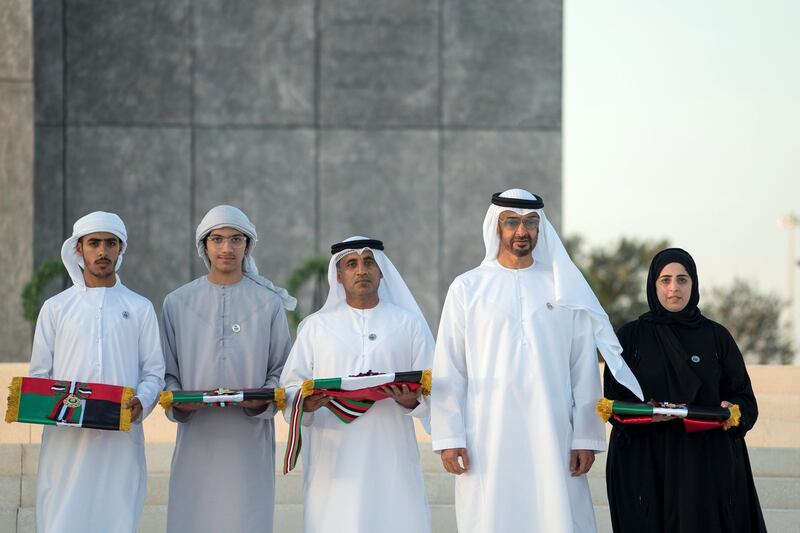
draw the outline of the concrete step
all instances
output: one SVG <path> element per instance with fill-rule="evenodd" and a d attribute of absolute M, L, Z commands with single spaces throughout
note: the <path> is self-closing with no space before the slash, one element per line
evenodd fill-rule
<path fill-rule="evenodd" d="M 762 507 L 766 509 L 800 509 L 800 478 L 762 476 L 755 479 L 757 489 Z M 0 476 L 0 509 L 13 509 L 19 507 L 31 507 L 35 505 L 36 491 L 36 474 L 32 475 Z M 426 490 L 430 504 L 437 505 L 450 505 L 454 503 L 454 477 L 446 473 L 424 472 Z M 287 504 L 302 504 L 302 475 L 294 472 L 285 476 L 279 473 L 276 477 L 276 503 Z M 148 473 L 147 505 L 166 505 L 168 498 L 169 473 Z M 588 478 L 594 504 L 604 506 L 608 503 L 604 476 L 595 475 Z"/>
<path fill-rule="evenodd" d="M 749 451 L 757 486 L 769 531 L 798 533 L 800 520 L 800 449 L 776 448 L 754 448 Z M 37 444 L 0 444 L 0 533 L 33 533 L 36 478 L 39 448 Z M 140 532 L 163 532 L 165 527 L 169 472 L 173 447 L 173 443 L 149 443 L 146 447 L 148 463 L 148 492 Z M 455 533 L 454 504 L 454 477 L 442 471 L 438 455 L 431 452 L 429 443 L 420 443 L 420 454 L 435 533 Z M 302 530 L 302 464 L 297 470 L 286 476 L 276 474 L 276 532 Z M 605 486 L 605 454 L 599 456 L 589 478 L 598 524 L 598 531 L 611 531 Z M 279 443 L 275 470 L 279 472 L 284 445 Z"/>
<path fill-rule="evenodd" d="M 761 505 L 763 509 L 785 510 L 800 510 L 800 478 L 769 477 L 764 476 L 755 478 L 756 488 Z M 597 476 L 588 476 L 593 503 L 602 506 L 608 506 L 608 501 L 605 479 Z"/>
<path fill-rule="evenodd" d="M 16 510 L 0 510 L 0 533 L 34 533 L 34 509 L 29 507 Z M 779 510 L 769 509 L 764 511 L 767 528 L 772 533 L 797 533 L 800 522 L 800 510 Z M 295 532 L 302 532 L 302 506 L 297 504 L 276 504 L 274 533 Z M 164 533 L 166 526 L 166 505 L 149 505 L 145 507 L 140 523 L 139 533 Z M 456 533 L 454 507 L 445 505 L 431 506 L 432 533 Z M 608 507 L 596 505 L 594 509 L 599 533 L 612 533 L 610 518 Z"/>
<path fill-rule="evenodd" d="M 302 505 L 296 504 L 276 504 L 274 528 L 275 533 L 296 532 L 301 532 L 303 526 Z M 22 508 L 18 511 L 8 512 L 8 519 L 3 521 L 4 515 L 0 512 L 0 532 L 17 533 L 35 533 L 35 517 L 33 508 Z M 166 528 L 166 505 L 146 505 L 140 521 L 139 533 L 163 533 Z M 454 507 L 449 505 L 434 505 L 430 507 L 432 531 L 436 533 L 457 533 Z M 609 526 L 607 532 L 611 531 Z"/>
<path fill-rule="evenodd" d="M 789 509 L 800 510 L 800 478 L 758 477 L 755 482 L 762 507 L 766 509 Z M 25 475 L 23 476 L 0 476 L 0 509 L 10 509 L 35 506 L 36 492 L 36 476 Z M 431 505 L 452 505 L 454 501 L 454 476 L 444 473 L 424 472 L 424 478 L 428 500 Z M 302 475 L 295 473 L 276 476 L 276 504 L 302 504 Z M 169 473 L 149 473 L 148 478 L 146 505 L 167 505 L 168 499 Z M 594 476 L 588 479 L 594 505 L 607 506 L 608 502 L 604 477 Z"/>
<path fill-rule="evenodd" d="M 800 478 L 800 448 L 750 448 L 749 453 L 754 476 Z M 0 475 L 34 474 L 38 471 L 39 444 L 0 444 Z M 170 471 L 171 460 L 174 447 L 174 443 L 148 443 L 145 447 L 149 473 L 166 473 Z M 424 472 L 443 473 L 439 455 L 431 451 L 430 443 L 420 443 L 420 461 Z M 589 476 L 604 477 L 606 454 L 599 454 Z M 278 442 L 276 448 L 276 471 L 281 472 L 285 443 Z M 302 460 L 298 465 L 297 472 L 302 471 Z"/>
<path fill-rule="evenodd" d="M 763 507 L 774 509 L 800 509 L 800 476 L 790 477 L 784 475 L 794 473 L 793 459 L 798 456 L 794 450 L 774 449 L 765 454 L 763 448 L 754 453 L 754 470 L 758 466 L 760 474 L 756 473 L 756 484 Z M 35 498 L 35 485 L 38 460 L 38 445 L 21 445 L 15 450 L 16 454 L 8 453 L 14 445 L 0 445 L 0 509 L 16 508 L 21 501 L 23 506 L 32 506 Z M 155 505 L 166 504 L 167 500 L 171 446 L 147 445 L 148 465 L 148 488 L 147 503 Z M 453 504 L 454 477 L 442 471 L 439 465 L 427 459 L 423 464 L 426 487 L 430 503 L 435 504 Z M 301 466 L 286 477 L 279 472 L 276 476 L 277 489 L 276 498 L 279 503 L 301 503 Z M 598 505 L 607 505 L 605 484 L 604 461 L 598 461 L 588 476 L 594 503 Z M 438 458 L 428 450 L 428 454 Z"/>
<path fill-rule="evenodd" d="M 800 448 L 771 448 L 762 447 L 758 448 L 747 448 L 754 476 L 781 477 L 800 477 Z M 589 476 L 605 476 L 607 454 L 598 454 Z"/>
<path fill-rule="evenodd" d="M 19 507 L 34 507 L 36 502 L 36 476 L 0 476 L 0 509 L 11 509 Z M 425 473 L 425 484 L 429 502 L 433 505 L 452 505 L 454 501 L 454 480 L 451 475 L 444 473 L 439 474 Z M 285 476 L 280 474 L 276 476 L 276 504 L 302 504 L 302 475 L 294 473 Z M 148 478 L 145 505 L 166 505 L 168 501 L 169 473 L 149 473 Z"/>
<path fill-rule="evenodd" d="M 763 509 L 763 512 L 767 529 L 771 533 L 798 533 L 800 521 L 800 510 L 796 509 Z M 608 506 L 595 505 L 594 507 L 598 533 L 613 533 L 611 525 L 610 512 Z"/>
<path fill-rule="evenodd" d="M 800 448 L 773 448 L 758 447 L 754 448 L 748 448 L 748 454 L 750 459 L 752 471 L 756 477 L 763 476 L 800 478 Z M 800 439 L 798 443 L 800 446 Z"/>

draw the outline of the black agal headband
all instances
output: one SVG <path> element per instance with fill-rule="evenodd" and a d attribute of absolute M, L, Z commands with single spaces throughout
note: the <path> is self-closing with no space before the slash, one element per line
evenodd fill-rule
<path fill-rule="evenodd" d="M 357 249 L 368 248 L 378 250 L 384 250 L 384 245 L 382 241 L 373 239 L 361 239 L 359 240 L 354 240 L 337 243 L 331 246 L 331 254 L 334 255 L 344 250 L 351 249 Z"/>
<path fill-rule="evenodd" d="M 535 200 L 511 198 L 501 196 L 501 191 L 492 195 L 491 203 L 498 206 L 505 207 L 527 209 L 540 209 L 544 206 L 542 198 L 536 195 L 533 195 Z"/>

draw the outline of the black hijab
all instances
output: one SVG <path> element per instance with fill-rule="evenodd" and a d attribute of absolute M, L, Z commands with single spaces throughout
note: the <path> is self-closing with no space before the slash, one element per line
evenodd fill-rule
<path fill-rule="evenodd" d="M 640 316 L 640 320 L 654 324 L 657 343 L 664 357 L 665 363 L 664 369 L 667 379 L 670 397 L 667 401 L 692 403 L 701 385 L 701 381 L 688 365 L 689 355 L 674 332 L 673 328 L 682 327 L 696 328 L 702 325 L 706 320 L 697 306 L 699 302 L 699 286 L 695 262 L 688 252 L 679 248 L 668 248 L 656 254 L 651 263 L 647 280 L 647 299 L 650 311 Z M 656 282 L 663 268 L 671 263 L 679 263 L 684 267 L 692 280 L 691 294 L 688 303 L 681 311 L 671 312 L 665 309 L 658 300 Z"/>
<path fill-rule="evenodd" d="M 699 284 L 695 262 L 689 253 L 679 248 L 668 248 L 656 254 L 651 263 L 648 274 L 646 290 L 647 294 L 647 300 L 650 311 L 642 315 L 641 319 L 663 324 L 678 324 L 690 327 L 699 327 L 706 319 L 701 313 L 697 306 L 699 302 Z M 670 312 L 663 307 L 658 299 L 656 285 L 657 280 L 663 268 L 671 263 L 679 263 L 685 268 L 692 280 L 692 285 L 690 298 L 686 306 L 680 312 Z"/>

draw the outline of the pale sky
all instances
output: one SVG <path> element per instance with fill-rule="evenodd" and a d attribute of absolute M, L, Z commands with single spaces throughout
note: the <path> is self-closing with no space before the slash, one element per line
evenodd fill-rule
<path fill-rule="evenodd" d="M 623 235 L 650 238 L 662 237 L 692 253 L 698 265 L 701 286 L 727 285 L 737 275 L 787 299 L 787 233 L 776 221 L 791 211 L 800 217 L 800 0 L 564 0 L 564 233 L 583 235 L 593 246 L 609 243 Z M 800 228 L 794 232 L 796 251 L 800 255 Z"/>

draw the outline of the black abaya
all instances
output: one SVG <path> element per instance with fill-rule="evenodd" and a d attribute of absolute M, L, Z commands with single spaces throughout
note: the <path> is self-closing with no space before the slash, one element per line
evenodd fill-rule
<path fill-rule="evenodd" d="M 718 407 L 723 399 L 739 405 L 742 415 L 740 425 L 727 431 L 720 429 L 687 434 L 680 420 L 640 425 L 626 425 L 614 420 L 607 460 L 607 485 L 613 530 L 618 533 L 716 533 L 748 533 L 766 531 L 751 472 L 744 436 L 757 420 L 757 405 L 742 356 L 730 333 L 722 326 L 703 317 L 702 323 L 688 325 L 673 323 L 666 325 L 640 319 L 623 326 L 617 333 L 623 348 L 623 356 L 642 386 L 646 401 L 684 401 L 669 396 L 672 387 L 664 370 L 668 365 L 663 348 L 659 344 L 656 327 L 668 327 L 690 358 L 685 362 L 701 382 L 691 403 L 698 406 Z M 605 396 L 612 400 L 638 401 L 628 390 L 618 384 L 606 368 L 605 375 Z"/>

